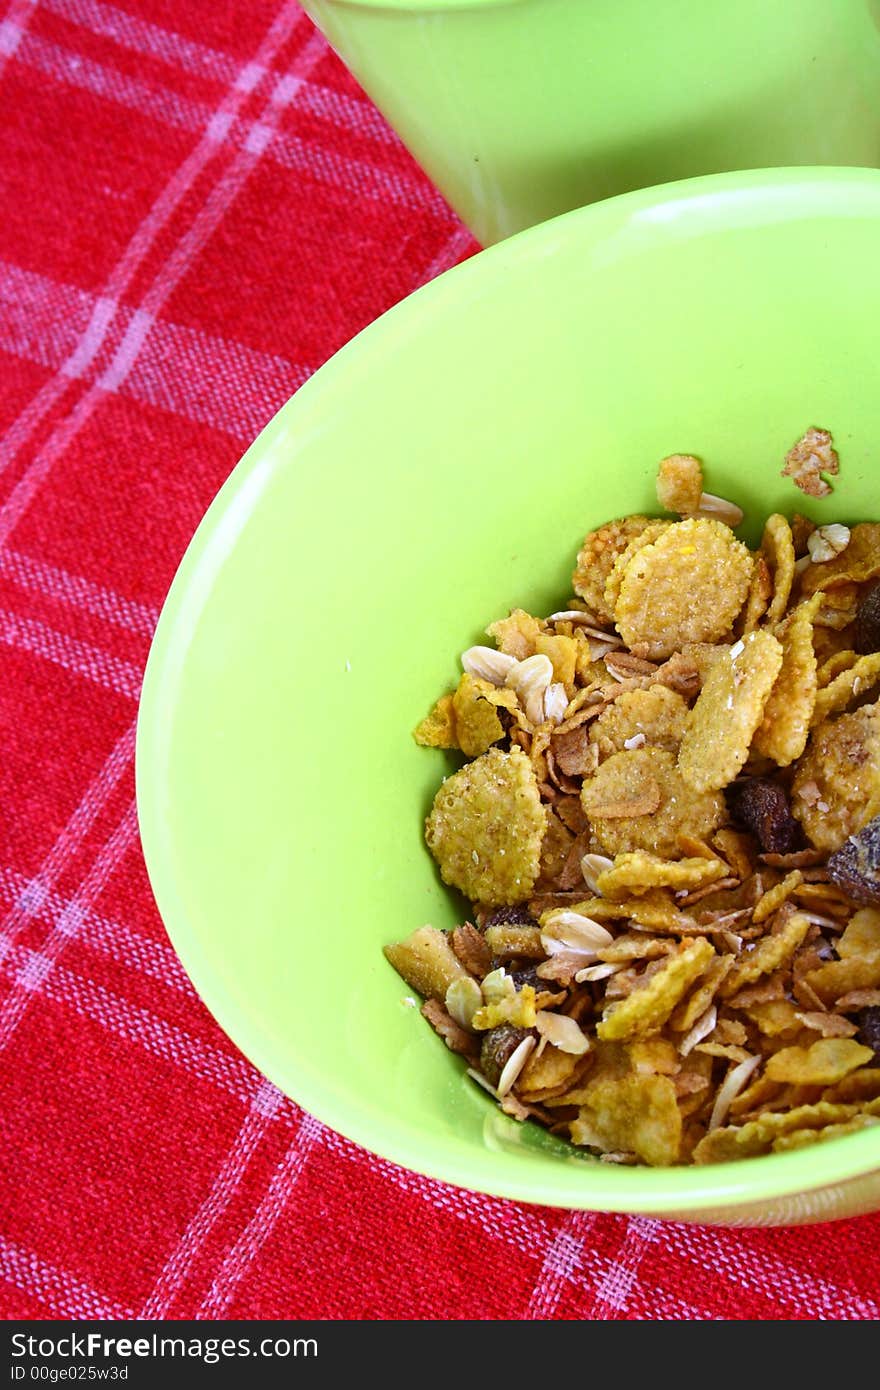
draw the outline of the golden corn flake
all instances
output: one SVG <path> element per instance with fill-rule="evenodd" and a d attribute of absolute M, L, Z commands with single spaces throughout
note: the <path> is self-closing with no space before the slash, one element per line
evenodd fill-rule
<path fill-rule="evenodd" d="M 639 534 L 630 539 L 626 547 L 616 556 L 605 584 L 604 603 L 606 610 L 613 616 L 619 596 L 623 577 L 630 560 L 667 531 L 674 524 L 666 520 L 651 520 Z"/>
<path fill-rule="evenodd" d="M 728 1161 L 769 1152 L 774 1141 L 782 1135 L 807 1128 L 821 1130 L 827 1125 L 844 1123 L 854 1118 L 857 1112 L 855 1105 L 835 1104 L 821 1101 L 815 1104 L 799 1106 L 784 1112 L 768 1112 L 741 1126 L 733 1126 L 712 1130 L 697 1146 L 693 1155 L 694 1162 L 698 1164 Z"/>
<path fill-rule="evenodd" d="M 786 767 L 799 758 L 805 749 L 817 696 L 817 664 L 813 646 L 813 625 L 807 604 L 796 610 L 781 636 L 782 666 L 765 705 L 762 720 L 754 734 L 753 747 L 755 752 L 776 762 L 779 766 Z"/>
<path fill-rule="evenodd" d="M 827 962 L 806 973 L 805 982 L 822 1003 L 830 1005 L 852 991 L 872 989 L 880 986 L 880 952 L 869 956 L 853 957 Z"/>
<path fill-rule="evenodd" d="M 795 1150 L 819 1142 L 825 1142 L 880 1125 L 880 1119 L 867 1115 L 857 1115 L 850 1121 L 836 1125 L 828 1125 L 821 1129 L 801 1129 L 777 1138 L 772 1145 L 772 1152 L 783 1152 Z"/>
<path fill-rule="evenodd" d="M 685 1033 L 689 1031 L 712 1003 L 717 992 L 733 965 L 733 956 L 724 954 L 711 962 L 691 994 L 678 1005 L 670 1016 L 669 1024 L 674 1031 Z"/>
<path fill-rule="evenodd" d="M 646 689 L 631 690 L 623 693 L 591 723 L 588 734 L 591 743 L 596 744 L 600 758 L 606 758 L 625 749 L 648 745 L 676 752 L 682 738 L 688 713 L 688 705 L 681 695 L 663 685 L 654 685 Z"/>
<path fill-rule="evenodd" d="M 475 1011 L 470 1024 L 477 1031 L 487 1031 L 504 1024 L 527 1029 L 536 1026 L 536 996 L 534 986 L 525 985 L 520 989 L 486 1003 Z"/>
<path fill-rule="evenodd" d="M 817 590 L 826 590 L 850 583 L 860 584 L 880 576 L 880 523 L 866 522 L 852 526 L 849 544 L 831 560 L 808 566 L 801 576 L 800 585 L 802 593 L 809 594 Z"/>
<path fill-rule="evenodd" d="M 763 630 L 755 630 L 736 643 L 710 673 L 691 713 L 678 756 L 678 768 L 685 782 L 699 793 L 715 790 L 730 784 L 746 761 L 753 736 L 761 721 L 766 703 L 782 664 L 782 647 L 775 637 Z"/>
<path fill-rule="evenodd" d="M 826 430 L 810 426 L 786 455 L 781 476 L 792 478 L 796 486 L 806 495 L 816 498 L 823 498 L 832 492 L 832 487 L 822 476 L 823 472 L 835 475 L 839 472 L 839 458 L 832 446 L 832 435 Z"/>
<path fill-rule="evenodd" d="M 548 656 L 553 666 L 553 681 L 568 686 L 573 686 L 578 656 L 578 644 L 573 637 L 551 635 L 540 633 L 535 637 L 535 653 Z"/>
<path fill-rule="evenodd" d="M 787 608 L 795 572 L 795 554 L 791 529 L 785 517 L 780 514 L 772 514 L 765 524 L 761 547 L 773 581 L 773 595 L 766 616 L 767 623 L 778 623 Z"/>
<path fill-rule="evenodd" d="M 779 931 L 764 937 L 748 952 L 740 956 L 719 991 L 723 997 L 730 998 L 746 986 L 752 984 L 762 976 L 771 974 L 789 961 L 806 936 L 811 924 L 805 915 L 796 912 L 783 925 Z"/>
<path fill-rule="evenodd" d="M 880 651 L 863 656 L 831 680 L 816 696 L 813 715 L 813 724 L 817 725 L 834 713 L 844 709 L 851 701 L 864 694 L 880 681 Z"/>
<path fill-rule="evenodd" d="M 612 617 L 612 610 L 606 606 L 604 596 L 605 586 L 616 559 L 627 547 L 649 524 L 649 518 L 637 514 L 608 523 L 587 535 L 578 555 L 576 568 L 572 578 L 573 589 L 586 603 L 589 608 L 598 618 L 609 621 Z"/>
<path fill-rule="evenodd" d="M 799 762 L 792 785 L 792 813 L 800 822 L 809 840 L 818 849 L 829 853 L 870 820 L 880 789 L 880 707 L 871 705 L 822 723 L 812 733 L 806 753 Z"/>
<path fill-rule="evenodd" d="M 659 1030 L 669 1017 L 682 997 L 715 957 L 714 949 L 706 938 L 697 937 L 678 952 L 666 958 L 646 983 L 622 1000 L 610 1005 L 597 1027 L 597 1035 L 600 1039 L 612 1041 L 626 1041 L 644 1037 Z"/>
<path fill-rule="evenodd" d="M 719 859 L 702 857 L 668 861 L 646 851 L 635 851 L 616 855 L 613 866 L 598 875 L 597 886 L 603 897 L 619 901 L 633 894 L 642 894 L 653 888 L 693 889 L 718 880 L 726 875 L 727 867 Z"/>
<path fill-rule="evenodd" d="M 752 921 L 756 924 L 770 918 L 803 882 L 803 873 L 795 868 L 782 881 L 776 884 L 765 893 L 753 910 Z"/>
<path fill-rule="evenodd" d="M 848 1073 L 873 1060 L 873 1050 L 856 1042 L 851 1038 L 823 1038 L 806 1047 L 793 1046 L 782 1049 L 771 1056 L 766 1065 L 765 1074 L 769 1080 L 798 1085 L 830 1085 L 840 1080 Z"/>
<path fill-rule="evenodd" d="M 796 557 L 803 557 L 807 552 L 807 542 L 809 537 L 816 529 L 816 523 L 798 513 L 794 512 L 790 522 Z"/>
<path fill-rule="evenodd" d="M 859 658 L 857 653 L 852 650 L 843 650 L 835 653 L 826 660 L 817 670 L 817 682 L 820 689 L 830 683 L 836 676 L 854 666 Z"/>
<path fill-rule="evenodd" d="M 769 567 L 762 553 L 754 556 L 754 566 L 747 599 L 740 621 L 740 630 L 743 634 L 751 631 L 756 627 L 768 608 L 773 592 L 773 580 Z"/>
<path fill-rule="evenodd" d="M 801 1032 L 802 1022 L 797 1006 L 787 999 L 777 999 L 753 1004 L 743 1010 L 754 1023 L 762 1034 L 772 1038 L 784 1036 L 796 1037 Z"/>
<path fill-rule="evenodd" d="M 614 615 L 619 634 L 636 655 L 656 659 L 665 659 L 687 642 L 715 642 L 728 635 L 747 598 L 753 566 L 751 554 L 727 526 L 717 521 L 699 518 L 671 524 L 652 544 L 639 548 L 623 569 Z"/>
<path fill-rule="evenodd" d="M 669 896 L 661 890 L 653 889 L 634 897 L 615 902 L 606 898 L 593 898 L 577 905 L 577 911 L 598 921 L 630 920 L 634 925 L 659 933 L 687 933 L 696 931 L 696 921 L 680 911 Z"/>
<path fill-rule="evenodd" d="M 595 776 L 584 782 L 581 794 L 582 803 L 601 849 L 612 857 L 625 852 L 645 850 L 667 860 L 679 857 L 678 840 L 682 834 L 704 839 L 723 822 L 727 814 L 723 799 L 717 792 L 695 793 L 677 772 L 674 754 L 662 749 L 645 747 L 616 753 L 601 764 Z"/>
<path fill-rule="evenodd" d="M 490 746 L 505 736 L 505 730 L 496 710 L 486 697 L 494 695 L 497 689 L 489 682 L 465 672 L 461 678 L 452 702 L 455 731 L 459 747 L 469 757 L 475 757 L 487 751 Z"/>
<path fill-rule="evenodd" d="M 570 1126 L 571 1139 L 577 1145 L 584 1145 L 604 1151 L 633 1153 L 647 1165 L 664 1166 L 675 1164 L 679 1157 L 682 1124 L 674 1083 L 665 1075 L 631 1075 L 618 1078 L 599 1079 L 587 1087 L 588 1099 Z"/>
<path fill-rule="evenodd" d="M 548 1042 L 543 1050 L 534 1052 L 529 1059 L 516 1085 L 517 1095 L 527 1101 L 545 1100 L 566 1091 L 591 1063 L 590 1054 L 580 1055 L 565 1052 Z"/>
<path fill-rule="evenodd" d="M 700 461 L 695 456 L 676 454 L 665 458 L 659 463 L 656 484 L 657 499 L 661 507 L 665 510 L 685 515 L 698 511 L 703 491 L 703 475 Z"/>
<path fill-rule="evenodd" d="M 846 928 L 837 941 L 837 951 L 840 959 L 880 954 L 880 909 L 865 907 L 856 912 L 850 920 Z"/>
<path fill-rule="evenodd" d="M 460 889 L 470 901 L 494 904 L 515 904 L 529 896 L 537 878 L 546 818 L 531 763 L 518 747 L 505 752 L 493 748 L 448 778 L 438 792 L 426 824 L 426 843 L 437 861 L 444 881 Z"/>
<path fill-rule="evenodd" d="M 438 700 L 431 711 L 414 730 L 413 737 L 418 744 L 425 747 L 435 747 L 445 749 L 453 749 L 458 747 L 455 730 L 452 694 L 446 694 Z"/>
<path fill-rule="evenodd" d="M 535 654 L 537 638 L 543 630 L 541 621 L 521 609 L 514 609 L 507 618 L 500 619 L 490 625 L 486 630 L 487 634 L 495 640 L 500 651 L 519 660 L 524 660 Z"/>
<path fill-rule="evenodd" d="M 859 600 L 859 586 L 854 583 L 846 583 L 827 590 L 816 590 L 810 600 L 816 600 L 815 627 L 842 632 L 849 628 L 856 618 Z"/>

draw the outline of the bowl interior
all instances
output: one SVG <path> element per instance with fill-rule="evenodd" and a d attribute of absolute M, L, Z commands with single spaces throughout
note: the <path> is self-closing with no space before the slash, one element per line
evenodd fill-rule
<path fill-rule="evenodd" d="M 768 1197 L 880 1165 L 876 1132 L 801 1154 L 700 1171 L 611 1170 L 498 1113 L 406 1000 L 409 991 L 383 959 L 380 946 L 424 923 L 451 926 L 462 907 L 440 882 L 422 841 L 422 818 L 451 759 L 416 747 L 409 731 L 458 674 L 457 655 L 514 604 L 542 613 L 565 605 L 574 555 L 585 530 L 614 515 L 655 507 L 655 462 L 670 451 L 696 452 L 705 459 L 710 489 L 743 505 L 751 539 L 770 510 L 800 511 L 827 522 L 880 515 L 880 365 L 878 361 L 880 174 L 791 171 L 717 177 L 626 196 L 532 229 L 428 286 L 359 337 L 311 380 L 262 433 L 213 505 L 183 563 L 160 623 L 145 682 L 138 748 L 138 796 L 148 869 L 169 932 L 204 999 L 239 1046 L 294 1098 L 349 1136 L 407 1165 L 472 1187 L 561 1205 L 653 1210 Z M 779 474 L 785 452 L 809 424 L 831 428 L 842 460 L 833 498 L 811 503 Z"/>

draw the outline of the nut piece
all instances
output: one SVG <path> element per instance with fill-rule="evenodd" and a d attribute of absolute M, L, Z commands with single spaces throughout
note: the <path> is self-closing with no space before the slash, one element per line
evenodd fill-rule
<path fill-rule="evenodd" d="M 500 687 L 504 685 L 507 677 L 517 664 L 516 658 L 486 646 L 473 646 L 461 654 L 461 665 L 465 672 Z"/>
<path fill-rule="evenodd" d="M 781 476 L 791 477 L 798 488 L 808 496 L 819 498 L 830 495 L 832 486 L 820 476 L 824 472 L 835 476 L 839 471 L 839 458 L 832 446 L 832 434 L 827 430 L 810 427 L 787 454 Z"/>
<path fill-rule="evenodd" d="M 553 667 L 550 658 L 543 654 L 536 654 L 519 662 L 509 671 L 504 684 L 515 692 L 529 720 L 536 725 L 545 721 L 544 703 L 545 695 L 553 680 Z"/>
<path fill-rule="evenodd" d="M 850 544 L 851 532 L 847 526 L 839 524 L 829 524 L 819 528 L 808 536 L 807 541 L 808 552 L 813 563 L 821 563 L 829 561 L 839 554 Z"/>

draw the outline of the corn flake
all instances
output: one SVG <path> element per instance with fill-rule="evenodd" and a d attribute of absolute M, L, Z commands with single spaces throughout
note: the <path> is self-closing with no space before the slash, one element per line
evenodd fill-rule
<path fill-rule="evenodd" d="M 723 523 L 698 517 L 670 525 L 653 543 L 639 548 L 622 569 L 619 594 L 614 607 L 615 622 L 626 645 L 637 655 L 659 660 L 670 656 L 686 642 L 717 642 L 728 634 L 747 597 L 754 563 L 748 550 Z M 711 602 L 706 601 L 707 592 L 711 593 Z"/>
<path fill-rule="evenodd" d="M 813 726 L 817 725 L 834 713 L 844 709 L 854 699 L 864 694 L 880 681 L 880 651 L 860 657 L 853 665 L 843 670 L 817 693 L 812 720 Z"/>
<path fill-rule="evenodd" d="M 754 734 L 753 749 L 757 754 L 771 759 L 780 766 L 787 767 L 804 753 L 817 700 L 817 664 L 813 646 L 813 626 L 809 608 L 807 604 L 796 610 L 781 636 L 782 665 L 764 708 L 762 720 Z"/>
<path fill-rule="evenodd" d="M 630 1152 L 651 1166 L 671 1165 L 678 1162 L 682 1124 L 674 1083 L 665 1075 L 631 1075 L 618 1078 L 598 1079 L 586 1088 L 588 1098 L 582 1106 L 577 1120 L 571 1121 L 570 1130 L 572 1142 L 610 1152 Z"/>
<path fill-rule="evenodd" d="M 811 564 L 801 576 L 800 584 L 802 593 L 806 595 L 818 590 L 829 590 L 845 584 L 860 584 L 880 576 L 880 523 L 858 523 L 852 528 L 849 543 L 846 548 L 831 560 L 820 564 Z"/>
<path fill-rule="evenodd" d="M 801 824 L 810 842 L 825 853 L 836 850 L 870 819 L 880 790 L 880 708 L 872 705 L 824 722 L 813 731 L 806 753 L 799 762 L 792 786 L 792 814 Z"/>
<path fill-rule="evenodd" d="M 505 731 L 496 709 L 485 697 L 496 694 L 496 688 L 489 682 L 466 673 L 461 678 L 452 702 L 454 723 L 458 745 L 467 757 L 475 757 L 487 751 L 489 747 L 504 737 Z"/>
<path fill-rule="evenodd" d="M 497 620 L 486 629 L 487 634 L 495 640 L 500 651 L 520 661 L 525 660 L 536 653 L 536 642 L 543 629 L 541 621 L 521 609 L 516 609 L 506 618 Z"/>
<path fill-rule="evenodd" d="M 696 793 L 686 784 L 676 768 L 674 754 L 662 749 L 646 747 L 616 753 L 602 763 L 594 777 L 584 782 L 581 795 L 582 803 L 601 849 L 612 857 L 627 851 L 645 850 L 665 859 L 678 858 L 678 837 L 686 833 L 702 840 L 727 818 L 723 798 L 716 792 Z"/>
<path fill-rule="evenodd" d="M 766 631 L 756 630 L 742 638 L 711 671 L 690 715 L 678 758 L 678 769 L 689 786 L 700 792 L 716 790 L 731 782 L 746 761 L 753 736 L 761 721 L 770 692 L 782 665 L 782 648 L 776 638 Z"/>
<path fill-rule="evenodd" d="M 614 611 L 605 604 L 605 586 L 616 559 L 649 524 L 649 518 L 639 515 L 633 515 L 606 524 L 586 536 L 577 558 L 576 568 L 572 578 L 573 591 L 584 599 L 591 611 L 600 619 L 611 620 Z"/>
<path fill-rule="evenodd" d="M 741 634 L 749 633 L 757 626 L 767 609 L 773 594 L 773 579 L 765 557 L 760 553 L 754 556 L 754 566 L 747 599 L 740 620 L 739 630 Z"/>
<path fill-rule="evenodd" d="M 785 964 L 789 962 L 809 931 L 811 924 L 807 917 L 795 912 L 782 926 L 779 931 L 763 938 L 747 953 L 739 957 L 729 975 L 721 987 L 720 993 L 724 997 L 730 999 L 746 986 L 752 984 L 763 976 L 772 974 Z"/>
<path fill-rule="evenodd" d="M 628 1041 L 646 1036 L 659 1030 L 670 1016 L 678 1002 L 715 957 L 714 949 L 707 939 L 700 937 L 688 943 L 677 953 L 666 958 L 647 982 L 624 999 L 610 1006 L 597 1027 L 597 1037 L 610 1041 Z"/>
<path fill-rule="evenodd" d="M 658 467 L 656 489 L 658 502 L 664 510 L 686 515 L 698 511 L 703 491 L 703 477 L 701 462 L 695 456 L 676 454 L 662 459 Z"/>
<path fill-rule="evenodd" d="M 781 619 L 788 604 L 795 572 L 795 554 L 791 529 L 786 518 L 780 514 L 772 514 L 765 524 L 761 547 L 773 581 L 773 594 L 766 616 L 767 623 L 774 624 Z"/>
<path fill-rule="evenodd" d="M 782 1049 L 771 1056 L 766 1065 L 765 1074 L 769 1080 L 798 1085 L 830 1085 L 840 1080 L 849 1073 L 873 1060 L 873 1050 L 856 1042 L 850 1038 L 823 1038 L 806 1047 L 793 1046 Z"/>
<path fill-rule="evenodd" d="M 447 749 L 458 748 L 456 736 L 452 694 L 447 694 L 440 697 L 429 714 L 421 722 L 413 732 L 414 739 L 420 746 Z"/>
<path fill-rule="evenodd" d="M 642 746 L 660 747 L 676 753 L 683 735 L 689 707 L 681 695 L 663 685 L 657 684 L 645 689 L 626 691 L 592 722 L 588 734 L 590 741 L 597 746 L 600 758 L 606 758 L 627 748 Z"/>
<path fill-rule="evenodd" d="M 603 897 L 619 901 L 633 893 L 639 895 L 653 888 L 691 889 L 715 882 L 726 875 L 726 866 L 716 858 L 690 858 L 673 861 L 664 860 L 646 851 L 634 851 L 617 855 L 612 867 L 597 875 L 597 886 Z"/>
<path fill-rule="evenodd" d="M 880 1124 L 880 1119 L 866 1115 L 857 1115 L 847 1122 L 835 1125 L 828 1125 L 821 1129 L 801 1129 L 779 1137 L 772 1144 L 772 1152 L 783 1152 L 795 1150 L 819 1142 L 824 1142 L 843 1137 Z"/>
<path fill-rule="evenodd" d="M 449 777 L 438 792 L 426 824 L 427 844 L 438 863 L 443 880 L 462 890 L 470 901 L 509 905 L 525 900 L 537 880 L 546 819 L 534 773 L 528 758 L 516 747 L 506 753 L 494 748 Z"/>

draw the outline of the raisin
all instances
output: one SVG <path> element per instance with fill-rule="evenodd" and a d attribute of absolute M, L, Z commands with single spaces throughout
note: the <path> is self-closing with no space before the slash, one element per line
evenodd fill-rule
<path fill-rule="evenodd" d="M 880 1066 L 880 1007 L 870 1007 L 861 1011 L 858 1017 L 859 1030 L 858 1039 L 861 1043 L 873 1049 L 875 1056 L 872 1066 Z"/>
<path fill-rule="evenodd" d="M 483 1074 L 492 1086 L 497 1086 L 506 1063 L 519 1045 L 529 1035 L 529 1031 L 509 1024 L 501 1024 L 487 1032 L 482 1039 L 480 1057 L 480 1064 Z"/>
<path fill-rule="evenodd" d="M 497 908 L 484 918 L 481 928 L 484 932 L 491 927 L 509 925 L 536 926 L 538 921 L 529 913 L 527 906 L 522 905 Z"/>
<path fill-rule="evenodd" d="M 537 994 L 554 987 L 552 982 L 547 981 L 538 976 L 536 966 L 532 966 L 508 972 L 518 991 L 525 986 L 530 986 L 534 988 Z"/>
<path fill-rule="evenodd" d="M 855 648 L 861 655 L 880 651 L 880 584 L 874 584 L 862 598 L 857 608 L 855 624 Z"/>
<path fill-rule="evenodd" d="M 727 790 L 728 801 L 734 818 L 757 837 L 762 852 L 784 854 L 794 852 L 801 844 L 801 830 L 791 813 L 787 796 L 783 788 L 775 782 L 761 778 L 752 778 L 731 785 Z"/>
<path fill-rule="evenodd" d="M 860 830 L 846 840 L 843 845 L 829 857 L 827 865 L 829 876 L 847 895 L 853 902 L 864 905 L 880 905 L 880 817 L 876 817 Z"/>

